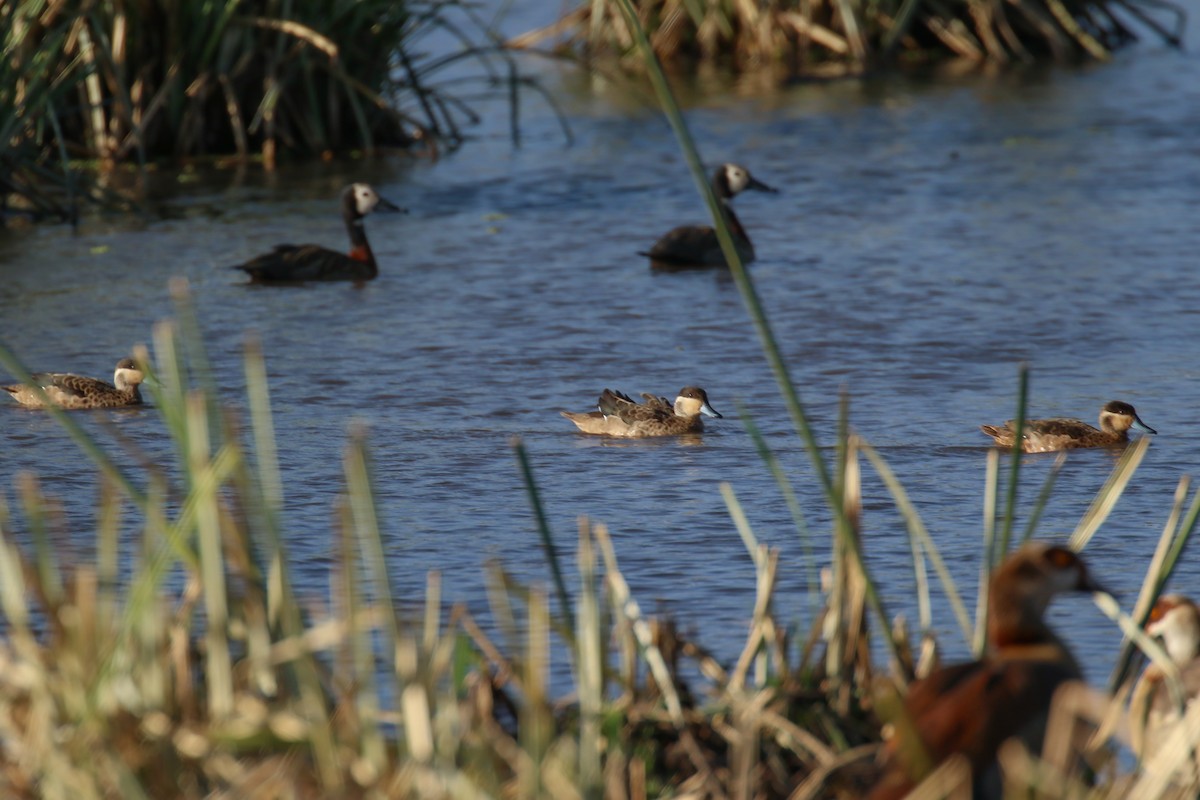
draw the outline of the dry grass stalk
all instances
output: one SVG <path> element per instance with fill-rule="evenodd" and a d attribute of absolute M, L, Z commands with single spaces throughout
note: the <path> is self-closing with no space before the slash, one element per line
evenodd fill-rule
<path fill-rule="evenodd" d="M 1129 11 L 1116 0 L 1093 0 L 1067 5 L 1058 0 L 1011 0 L 1006 4 L 967 0 L 933 0 L 915 5 L 898 0 L 867 4 L 838 1 L 787 0 L 766 5 L 745 0 L 639 0 L 636 11 L 658 57 L 665 62 L 717 61 L 742 69 L 781 64 L 802 71 L 833 62 L 856 73 L 902 53 L 905 61 L 955 58 L 1002 63 L 1048 57 L 1055 60 L 1108 59 L 1113 50 L 1137 38 L 1115 11 Z M 510 40 L 509 47 L 524 48 L 550 38 L 562 39 L 589 58 L 619 57 L 626 66 L 638 67 L 634 39 L 618 9 L 620 0 L 587 0 L 549 27 Z M 1155 19 L 1145 8 L 1130 14 L 1169 43 L 1179 42 L 1183 11 L 1167 4 L 1156 4 L 1154 11 L 1174 22 L 1173 27 Z"/>

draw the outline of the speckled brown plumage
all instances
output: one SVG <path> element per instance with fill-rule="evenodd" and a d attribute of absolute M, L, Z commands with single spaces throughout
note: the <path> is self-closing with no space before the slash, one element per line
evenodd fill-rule
<path fill-rule="evenodd" d="M 1119 401 L 1111 401 L 1102 408 L 1099 419 L 1100 429 L 1076 419 L 1066 418 L 1052 418 L 1026 421 L 1022 444 L 1023 451 L 1032 453 L 1077 448 L 1101 447 L 1125 444 L 1129 439 L 1128 432 L 1131 428 L 1150 434 L 1156 434 L 1154 430 L 1141 421 L 1132 405 Z M 1008 420 L 1004 426 L 982 425 L 981 430 L 993 439 L 996 445 L 1003 447 L 1012 447 L 1016 420 Z"/>
<path fill-rule="evenodd" d="M 113 385 L 98 379 L 66 373 L 34 373 L 31 377 L 43 390 L 51 403 L 65 409 L 93 409 L 137 405 L 142 403 L 139 386 L 143 379 L 143 374 L 132 359 L 127 358 L 119 361 L 114 372 Z M 46 403 L 30 385 L 19 384 L 1 387 L 17 401 L 28 408 L 44 408 Z"/>
<path fill-rule="evenodd" d="M 709 404 L 705 391 L 698 387 L 686 387 L 680 391 L 673 405 L 657 395 L 643 394 L 645 402 L 640 404 L 621 392 L 605 389 L 599 398 L 597 411 L 578 413 L 564 411 L 560 413 L 585 433 L 627 438 L 641 438 L 699 432 L 703 430 L 701 415 L 722 418 Z"/>

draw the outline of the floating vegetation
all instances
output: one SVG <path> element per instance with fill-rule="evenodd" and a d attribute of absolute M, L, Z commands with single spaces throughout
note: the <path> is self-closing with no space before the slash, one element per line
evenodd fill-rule
<path fill-rule="evenodd" d="M 0 4 L 0 142 L 0 188 L 7 202 L 34 216 L 52 214 L 69 219 L 79 198 L 107 200 L 105 192 L 87 187 L 73 168 L 82 164 L 102 167 L 161 159 L 216 158 L 257 159 L 270 168 L 283 154 L 306 157 L 418 147 L 433 153 L 460 145 L 476 116 L 470 105 L 483 93 L 509 98 L 516 131 L 517 90 L 539 86 L 520 72 L 491 29 L 466 5 L 453 2 L 394 2 L 382 0 L 211 2 L 204 3 L 20 0 Z M 428 52 L 427 37 L 437 31 L 448 31 L 458 50 L 443 54 Z"/>
<path fill-rule="evenodd" d="M 657 56 L 665 63 L 681 65 L 707 60 L 740 69 L 772 66 L 797 74 L 855 74 L 886 64 L 941 61 L 952 58 L 995 63 L 1105 59 L 1115 50 L 1139 38 L 1138 28 L 1147 29 L 1173 46 L 1180 46 L 1185 12 L 1166 0 L 1089 0 L 1067 3 L 1057 0 L 1015 0 L 994 3 L 965 0 L 886 0 L 861 4 L 846 0 L 785 0 L 769 3 L 728 0 L 637 0 L 636 12 Z M 563 47 L 590 60 L 617 57 L 623 65 L 639 70 L 644 62 L 636 47 L 636 34 L 622 13 L 619 0 L 587 0 L 552 26 L 522 36 L 511 43 L 520 48 L 565 35 Z"/>

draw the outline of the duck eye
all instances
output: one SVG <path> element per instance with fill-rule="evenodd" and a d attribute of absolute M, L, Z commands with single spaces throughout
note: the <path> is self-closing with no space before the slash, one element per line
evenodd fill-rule
<path fill-rule="evenodd" d="M 1052 564 L 1058 568 L 1065 568 L 1073 566 L 1077 560 L 1075 556 L 1071 551 L 1060 548 L 1056 548 L 1050 552 L 1050 559 Z"/>

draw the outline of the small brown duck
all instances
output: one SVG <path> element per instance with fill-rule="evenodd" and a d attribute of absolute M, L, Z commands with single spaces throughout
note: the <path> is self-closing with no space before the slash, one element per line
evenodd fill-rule
<path fill-rule="evenodd" d="M 1047 452 L 1065 449 L 1114 446 L 1129 442 L 1128 432 L 1131 428 L 1151 435 L 1158 433 L 1141 421 L 1132 405 L 1119 401 L 1111 401 L 1102 408 L 1099 417 L 1100 429 L 1076 419 L 1055 418 L 1026 421 L 1022 444 L 1023 451 L 1029 453 Z M 1002 447 L 1011 447 L 1013 443 L 1015 420 L 1008 420 L 1004 426 L 982 425 L 980 430 L 994 439 L 995 444 Z"/>
<path fill-rule="evenodd" d="M 65 373 L 35 373 L 31 376 L 42 389 L 53 404 L 64 409 L 91 409 L 138 405 L 142 403 L 139 387 L 145 377 L 132 358 L 124 358 L 117 363 L 112 384 L 93 378 Z M 31 386 L 23 384 L 0 387 L 12 395 L 17 402 L 29 408 L 45 408 L 43 400 Z"/>
<path fill-rule="evenodd" d="M 306 281 L 333 281 L 337 280 L 368 281 L 378 276 L 378 267 L 366 236 L 363 218 L 374 211 L 408 212 L 378 195 L 367 183 L 354 183 L 344 189 L 341 197 L 342 213 L 351 244 L 350 253 L 344 254 L 314 244 L 298 245 L 286 244 L 276 246 L 273 251 L 231 268 L 246 272 L 254 283 L 294 283 Z"/>
<path fill-rule="evenodd" d="M 578 413 L 564 411 L 559 413 L 572 421 L 583 433 L 630 438 L 656 437 L 699 432 L 703 430 L 701 415 L 717 418 L 723 417 L 710 406 L 705 390 L 690 386 L 682 389 L 672 405 L 666 398 L 642 393 L 644 402 L 639 404 L 625 394 L 608 389 L 604 390 L 599 398 L 597 411 Z"/>
<path fill-rule="evenodd" d="M 1200 608 L 1189 598 L 1176 594 L 1162 595 L 1152 609 L 1144 628 L 1149 635 L 1160 638 L 1173 663 L 1178 667 L 1185 706 L 1189 708 L 1200 694 Z M 1171 696 L 1164 672 L 1157 664 L 1149 664 L 1139 679 L 1130 700 L 1131 737 L 1134 751 L 1144 760 L 1151 758 L 1163 748 L 1182 718 Z"/>
<path fill-rule="evenodd" d="M 678 226 L 661 237 L 650 250 L 639 254 L 650 258 L 652 267 L 666 270 L 726 266 L 726 260 L 715 231 L 711 226 Z M 746 168 L 727 162 L 716 170 L 711 181 L 712 189 L 723 211 L 742 263 L 747 264 L 755 260 L 754 248 L 744 228 L 733 211 L 730 202 L 738 194 L 747 189 L 773 193 L 777 191 L 754 178 Z"/>
<path fill-rule="evenodd" d="M 994 761 L 1002 743 L 1017 735 L 1035 752 L 1040 752 L 1050 705 L 1056 690 L 1065 683 L 1081 679 L 1081 670 L 1068 648 L 1045 623 L 1044 614 L 1052 598 L 1059 593 L 1104 591 L 1090 577 L 1080 556 L 1065 547 L 1030 542 L 1012 554 L 993 572 L 989 588 L 988 651 L 981 660 L 942 668 L 911 685 L 903 705 L 909 726 L 900 726 L 887 746 L 884 772 L 868 796 L 869 800 L 897 800 L 907 795 L 925 776 L 916 765 L 926 755 L 928 771 L 956 753 L 964 756 L 972 771 L 975 798 L 1000 798 L 1000 777 Z M 905 737 L 906 730 L 920 739 L 915 742 Z"/>

